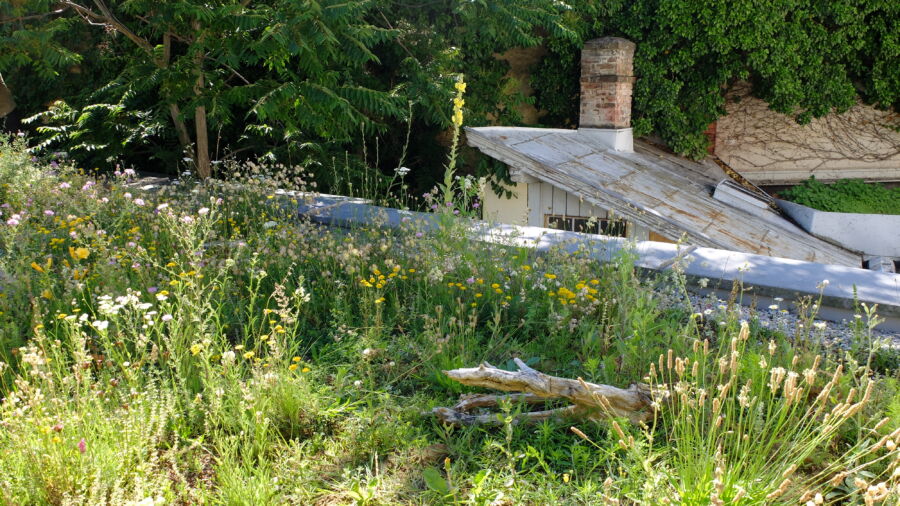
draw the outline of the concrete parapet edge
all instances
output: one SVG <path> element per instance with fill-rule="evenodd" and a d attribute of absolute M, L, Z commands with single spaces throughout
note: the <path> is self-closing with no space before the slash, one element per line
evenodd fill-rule
<path fill-rule="evenodd" d="M 486 242 L 531 248 L 541 255 L 559 247 L 569 251 L 582 250 L 599 261 L 609 261 L 624 249 L 632 248 L 637 256 L 635 265 L 642 269 L 663 271 L 677 261 L 686 275 L 690 286 L 699 291 L 729 292 L 735 282 L 741 282 L 745 288 L 751 287 L 750 296 L 744 296 L 742 304 L 766 307 L 776 296 L 794 302 L 804 297 L 818 298 L 821 286 L 822 301 L 819 317 L 834 321 L 853 318 L 855 303 L 878 304 L 878 316 L 886 320 L 878 328 L 887 331 L 900 331 L 900 275 L 842 266 L 831 265 L 709 248 L 646 241 L 630 242 L 625 239 L 562 231 L 537 227 L 496 224 L 474 221 L 471 226 L 472 237 Z M 437 217 L 432 214 L 369 205 L 365 200 L 336 196 L 305 194 L 307 200 L 297 206 L 298 215 L 325 225 L 349 228 L 367 225 L 398 228 L 406 224 L 425 230 L 434 230 L 438 225 Z"/>

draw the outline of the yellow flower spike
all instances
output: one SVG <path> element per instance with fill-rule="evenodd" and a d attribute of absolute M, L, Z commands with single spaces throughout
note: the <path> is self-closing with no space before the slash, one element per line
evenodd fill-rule
<path fill-rule="evenodd" d="M 31 265 L 32 268 L 37 271 L 41 273 L 44 273 L 45 271 L 43 267 L 41 266 L 36 262 L 32 262 Z"/>
<path fill-rule="evenodd" d="M 463 93 L 466 91 L 466 83 L 463 81 L 457 81 L 459 82 L 455 83 L 455 88 L 458 92 Z"/>
<path fill-rule="evenodd" d="M 452 121 L 454 125 L 458 127 L 462 125 L 463 123 L 463 115 L 461 110 L 456 110 L 453 115 L 452 117 Z"/>

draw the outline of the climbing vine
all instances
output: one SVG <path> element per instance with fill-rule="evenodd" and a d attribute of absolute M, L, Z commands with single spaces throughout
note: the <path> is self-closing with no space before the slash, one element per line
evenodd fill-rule
<path fill-rule="evenodd" d="M 725 92 L 737 81 L 750 81 L 756 96 L 767 101 L 773 110 L 794 116 L 801 124 L 834 111 L 843 112 L 855 103 L 857 94 L 868 102 L 883 108 L 900 105 L 900 14 L 900 3 L 880 0 L 844 0 L 821 2 L 811 0 L 727 1 L 616 0 L 602 3 L 578 0 L 573 7 L 579 15 L 578 31 L 585 39 L 603 35 L 620 35 L 636 42 L 633 127 L 637 135 L 656 133 L 675 151 L 695 157 L 703 156 L 708 141 L 702 132 L 725 111 Z M 577 123 L 578 57 L 581 44 L 550 37 L 546 45 L 550 53 L 536 71 L 533 84 L 537 92 L 537 106 L 547 111 L 545 122 L 561 126 Z"/>

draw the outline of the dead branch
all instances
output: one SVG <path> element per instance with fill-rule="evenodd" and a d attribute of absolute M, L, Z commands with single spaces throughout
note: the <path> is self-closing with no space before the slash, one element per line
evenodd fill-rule
<path fill-rule="evenodd" d="M 647 385 L 634 384 L 627 389 L 589 383 L 580 378 L 576 379 L 563 378 L 547 375 L 533 369 L 519 359 L 514 358 L 518 371 L 501 370 L 485 363 L 476 368 L 466 368 L 444 371 L 447 376 L 463 384 L 519 393 L 505 396 L 492 395 L 472 396 L 465 397 L 453 408 L 433 408 L 432 413 L 446 423 L 465 425 L 478 424 L 499 424 L 502 420 L 494 413 L 474 415 L 467 412 L 472 409 L 495 406 L 505 400 L 534 404 L 557 398 L 568 399 L 573 405 L 560 408 L 525 413 L 515 416 L 514 423 L 575 416 L 599 419 L 614 417 L 626 417 L 634 423 L 644 422 L 652 417 L 655 404 L 652 393 Z"/>

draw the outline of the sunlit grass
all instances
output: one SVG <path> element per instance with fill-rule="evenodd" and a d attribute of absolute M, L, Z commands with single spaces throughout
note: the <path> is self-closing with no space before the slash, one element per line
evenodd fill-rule
<path fill-rule="evenodd" d="M 154 193 L 140 193 L 126 186 L 128 174 L 104 180 L 63 167 L 59 176 L 48 175 L 20 149 L 4 146 L 0 170 L 0 369 L 0 500 L 7 504 L 80 503 L 246 503 L 340 504 L 449 503 L 485 504 L 712 503 L 896 502 L 898 498 L 898 386 L 887 365 L 874 374 L 862 355 L 842 355 L 792 343 L 723 309 L 713 321 L 685 306 L 664 307 L 655 286 L 684 286 L 677 272 L 658 278 L 637 273 L 628 254 L 605 265 L 576 254 L 533 255 L 528 250 L 471 241 L 460 224 L 472 207 L 443 202 L 455 189 L 430 194 L 439 207 L 439 231 L 426 232 L 410 221 L 398 232 L 376 227 L 347 230 L 328 229 L 294 218 L 291 197 L 276 196 L 275 188 L 312 189 L 283 167 L 271 178 L 263 166 L 232 167 L 234 182 L 185 183 Z M 644 427 L 573 420 L 493 428 L 441 426 L 425 413 L 434 406 L 451 404 L 468 389 L 447 379 L 440 371 L 486 361 L 502 367 L 515 356 L 544 372 L 622 386 L 641 380 L 671 393 L 654 422 Z M 502 414 L 508 420 L 524 406 L 506 405 Z"/>

